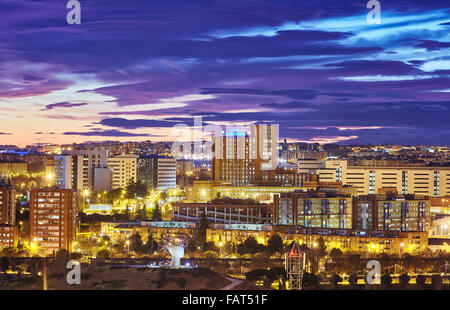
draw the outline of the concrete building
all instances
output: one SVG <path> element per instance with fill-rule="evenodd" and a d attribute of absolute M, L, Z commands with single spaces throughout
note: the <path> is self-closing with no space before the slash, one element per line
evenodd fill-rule
<path fill-rule="evenodd" d="M 18 230 L 18 226 L 5 224 L 0 224 L 0 248 L 15 247 L 13 248 L 17 247 L 18 243 L 18 237 L 19 235 Z"/>
<path fill-rule="evenodd" d="M 216 199 L 207 203 L 183 203 L 181 202 L 172 204 L 172 221 L 199 222 L 204 213 L 209 223 L 242 224 L 268 224 L 272 223 L 273 205 L 269 204 L 258 203 L 252 200 L 232 199 Z"/>
<path fill-rule="evenodd" d="M 316 174 L 317 170 L 325 168 L 325 160 L 309 159 L 298 159 L 297 162 L 297 169 L 298 173 L 309 173 Z"/>
<path fill-rule="evenodd" d="M 294 226 L 276 226 L 257 224 L 213 224 L 207 230 L 207 242 L 214 242 L 216 246 L 224 245 L 229 242 L 237 244 L 244 242 L 249 237 L 254 237 L 260 243 L 266 245 L 269 239 L 276 233 L 288 244 L 294 241 L 307 246 L 312 249 L 317 247 L 319 240 L 323 239 L 327 252 L 336 247 L 344 252 L 361 254 L 363 256 L 384 253 L 391 255 L 401 255 L 405 253 L 414 254 L 419 254 L 425 252 L 428 247 L 428 240 L 426 232 L 401 232 L 391 231 L 387 232 L 381 231 L 364 231 L 348 229 L 328 228 L 310 228 Z"/>
<path fill-rule="evenodd" d="M 5 184 L 0 184 L 0 224 L 15 225 L 16 221 L 16 192 L 14 188 Z"/>
<path fill-rule="evenodd" d="M 96 191 L 100 191 L 111 187 L 111 182 L 108 178 L 107 160 L 108 152 L 107 150 L 72 150 L 70 151 L 64 151 L 62 155 L 58 155 L 54 157 L 55 186 L 64 189 L 74 189 L 78 191 L 81 191 L 85 189 Z M 99 180 L 95 180 L 98 175 Z"/>
<path fill-rule="evenodd" d="M 26 162 L 18 161 L 0 161 L 0 175 L 7 176 L 11 176 L 18 175 L 16 176 L 22 175 L 26 175 L 28 171 L 28 165 Z"/>
<path fill-rule="evenodd" d="M 139 156 L 135 155 L 128 154 L 126 155 L 119 155 L 108 159 L 108 167 L 112 169 L 112 189 L 125 188 L 130 184 L 137 181 L 137 160 Z"/>
<path fill-rule="evenodd" d="M 212 180 L 217 181 L 228 181 L 235 185 L 246 185 L 255 180 L 262 180 L 266 178 L 265 173 L 267 171 L 276 169 L 278 164 L 278 125 L 251 125 L 248 132 L 235 130 L 236 131 L 226 132 L 212 138 L 212 154 L 214 154 L 212 161 Z"/>
<path fill-rule="evenodd" d="M 428 197 L 423 197 L 411 195 L 370 195 L 355 197 L 353 201 L 353 228 L 367 230 L 394 231 L 401 231 L 405 232 L 412 231 L 427 231 L 430 226 L 430 202 Z"/>
<path fill-rule="evenodd" d="M 315 189 L 317 182 L 315 182 L 310 187 L 306 186 L 305 187 L 295 186 L 284 186 L 278 183 L 274 184 L 267 182 L 263 182 L 259 184 L 240 186 L 233 185 L 229 182 L 217 181 L 194 181 L 193 186 L 186 187 L 185 196 L 185 202 L 207 202 L 219 197 L 225 197 L 237 199 L 252 199 L 258 202 L 265 203 L 273 203 L 273 199 L 274 195 L 284 192 L 291 192 L 297 190 Z"/>
<path fill-rule="evenodd" d="M 138 181 L 146 184 L 152 188 L 156 188 L 165 190 L 171 188 L 176 188 L 176 175 L 177 163 L 176 159 L 162 156 L 154 155 L 143 155 L 138 158 L 137 169 L 137 177 Z"/>
<path fill-rule="evenodd" d="M 75 190 L 67 189 L 45 188 L 47 189 L 32 189 L 30 197 L 30 229 L 31 241 L 37 246 L 39 253 L 44 255 L 51 254 L 61 249 L 72 250 L 72 243 L 75 237 L 76 229 L 76 218 L 78 210 L 77 205 L 77 195 Z"/>
<path fill-rule="evenodd" d="M 444 196 L 450 195 L 450 167 L 392 167 L 370 166 L 349 166 L 346 160 L 327 160 L 325 168 L 318 170 L 320 181 L 330 182 L 335 181 L 339 181 L 344 184 L 351 185 L 358 187 L 358 195 L 376 194 L 378 189 L 386 187 L 390 188 L 395 187 L 399 194 L 415 194 L 433 197 Z"/>
<path fill-rule="evenodd" d="M 327 192 L 309 191 L 307 192 L 299 192 L 283 193 L 274 196 L 274 223 L 282 225 L 298 225 L 306 227 L 331 228 L 335 228 L 348 229 L 352 228 L 352 198 L 348 195 L 341 194 L 333 192 Z"/>
<path fill-rule="evenodd" d="M 110 168 L 104 168 L 96 167 L 94 171 L 94 190 L 98 192 L 104 192 L 102 191 L 110 192 L 112 188 L 112 184 L 113 170 Z"/>

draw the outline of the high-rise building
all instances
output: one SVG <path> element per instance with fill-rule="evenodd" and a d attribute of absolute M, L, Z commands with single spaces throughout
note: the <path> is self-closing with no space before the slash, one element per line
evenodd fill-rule
<path fill-rule="evenodd" d="M 112 189 L 125 188 L 130 184 L 137 181 L 137 160 L 139 156 L 130 154 L 123 155 L 119 155 L 108 159 L 108 167 L 112 169 Z"/>
<path fill-rule="evenodd" d="M 353 228 L 358 229 L 388 231 L 400 231 L 404 232 L 415 231 L 426 231 L 430 226 L 430 203 L 429 198 L 411 195 L 368 195 L 355 197 L 353 203 Z"/>
<path fill-rule="evenodd" d="M 31 242 L 35 243 L 40 253 L 45 254 L 50 254 L 59 250 L 64 249 L 71 251 L 72 247 L 72 242 L 76 235 L 77 195 L 75 190 L 66 189 L 45 188 L 47 189 L 32 189 L 30 196 L 30 228 Z"/>
<path fill-rule="evenodd" d="M 321 182 L 339 181 L 347 185 L 352 185 L 358 188 L 358 195 L 376 194 L 380 188 L 395 188 L 399 194 L 412 194 L 423 195 L 433 197 L 446 196 L 450 195 L 450 167 L 411 167 L 365 166 L 350 166 L 346 160 L 327 160 L 325 163 L 326 167 L 322 169 L 318 169 L 319 178 Z"/>
<path fill-rule="evenodd" d="M 298 225 L 306 227 L 331 228 L 337 228 L 348 229 L 352 228 L 352 198 L 348 195 L 330 192 L 325 192 L 309 191 L 307 192 L 299 192 L 283 193 L 274 196 L 274 206 L 275 204 L 274 219 L 275 223 L 281 225 Z"/>
<path fill-rule="evenodd" d="M 81 156 L 71 155 L 59 155 L 54 157 L 54 171 L 55 175 L 54 178 L 55 186 L 59 188 L 66 189 L 75 189 L 80 191 L 85 188 L 88 188 L 89 186 L 87 171 L 87 167 Z"/>
<path fill-rule="evenodd" d="M 236 130 L 228 132 L 224 132 L 220 135 L 213 137 L 212 146 L 212 179 L 215 181 L 228 181 L 235 185 L 246 185 L 255 180 L 261 180 L 268 179 L 266 172 L 277 168 L 278 162 L 278 125 L 251 125 L 249 131 L 240 131 Z"/>
<path fill-rule="evenodd" d="M 16 201 L 15 197 L 16 193 L 14 188 L 5 184 L 0 183 L 0 224 L 15 225 L 16 219 Z"/>
<path fill-rule="evenodd" d="M 96 186 L 96 184 L 105 183 L 109 185 L 110 181 L 96 182 L 96 173 L 100 173 L 99 169 L 106 169 L 108 164 L 107 156 L 109 151 L 100 149 L 96 150 L 78 150 L 64 151 L 62 155 L 55 156 L 54 159 L 55 186 L 64 189 L 75 189 L 79 191 L 86 189 L 93 190 L 99 190 Z M 104 173 L 99 177 L 104 178 Z M 107 185 L 99 187 L 105 187 Z"/>
<path fill-rule="evenodd" d="M 175 188 L 176 186 L 176 175 L 177 163 L 176 159 L 162 156 L 154 155 L 143 155 L 138 158 L 137 167 L 137 177 L 138 181 L 146 184 L 152 188 L 164 189 Z"/>

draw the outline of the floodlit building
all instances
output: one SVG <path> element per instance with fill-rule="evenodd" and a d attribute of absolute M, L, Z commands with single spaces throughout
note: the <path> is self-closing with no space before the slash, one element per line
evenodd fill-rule
<path fill-rule="evenodd" d="M 444 196 L 450 195 L 450 167 L 413 167 L 361 166 L 349 166 L 347 160 L 326 160 L 325 164 L 325 168 L 317 170 L 318 172 L 320 181 L 330 182 L 339 181 L 347 185 L 358 187 L 358 195 L 376 194 L 380 188 L 396 188 L 398 194 L 415 194 L 433 197 Z"/>
<path fill-rule="evenodd" d="M 268 240 L 276 233 L 281 237 L 286 244 L 296 241 L 300 244 L 304 244 L 313 250 L 317 246 L 321 238 L 329 252 L 332 248 L 337 248 L 345 252 L 355 253 L 363 255 L 372 255 L 382 253 L 386 253 L 390 255 L 401 255 L 405 253 L 414 254 L 419 254 L 425 252 L 428 247 L 428 240 L 426 232 L 366 231 L 347 229 L 325 228 L 309 228 L 297 226 L 282 226 L 278 225 L 274 226 L 257 224 L 213 224 L 207 230 L 207 242 L 214 242 L 216 246 L 222 246 L 229 242 L 237 244 L 244 242 L 247 238 L 252 237 L 262 244 L 267 245 Z"/>
<path fill-rule="evenodd" d="M 359 196 L 353 199 L 353 228 L 360 229 L 388 231 L 427 231 L 430 225 L 430 203 L 429 198 L 411 195 L 370 195 L 366 196 Z"/>
<path fill-rule="evenodd" d="M 196 225 L 195 223 L 179 222 L 161 222 L 139 221 L 130 221 L 126 222 L 101 222 L 101 236 L 108 236 L 113 243 L 128 240 L 132 235 L 137 233 L 141 235 L 143 241 L 147 242 L 150 235 L 156 242 L 160 241 L 163 236 L 168 236 L 180 234 L 185 234 L 189 236 L 193 235 Z"/>
<path fill-rule="evenodd" d="M 300 225 L 305 227 L 336 228 L 348 229 L 352 228 L 352 198 L 348 195 L 331 192 L 312 191 L 304 192 L 300 192 L 282 193 L 274 197 L 274 223 L 282 225 Z"/>
<path fill-rule="evenodd" d="M 260 203 L 251 200 L 233 199 L 225 198 L 223 199 L 216 199 L 207 203 L 185 203 L 181 202 L 172 204 L 172 219 L 175 221 L 199 222 L 204 213 L 210 223 L 243 224 L 249 224 L 253 223 L 258 224 L 268 224 L 272 223 L 273 205 Z"/>
<path fill-rule="evenodd" d="M 113 170 L 112 175 L 112 189 L 122 188 L 126 188 L 128 185 L 137 181 L 137 160 L 139 156 L 135 155 L 128 154 L 126 155 L 119 155 L 108 159 L 108 167 Z"/>
<path fill-rule="evenodd" d="M 0 175 L 6 176 L 17 175 L 27 175 L 28 165 L 26 162 L 20 161 L 0 161 Z"/>
<path fill-rule="evenodd" d="M 47 188 L 45 189 L 32 189 L 30 196 L 30 232 L 31 242 L 37 246 L 39 253 L 46 255 L 57 251 L 63 249 L 70 251 L 72 250 L 72 243 L 75 237 L 76 226 L 76 218 L 78 210 L 77 205 L 77 195 L 75 190 L 65 189 Z"/>
<path fill-rule="evenodd" d="M 139 157 L 137 163 L 137 177 L 138 181 L 146 184 L 152 188 L 164 189 L 176 188 L 177 159 L 162 156 L 154 155 L 143 155 Z"/>
<path fill-rule="evenodd" d="M 16 221 L 16 192 L 14 188 L 6 184 L 0 183 L 0 224 L 15 225 Z"/>
<path fill-rule="evenodd" d="M 0 248 L 15 247 L 17 246 L 19 233 L 18 232 L 18 226 L 5 224 L 0 224 Z"/>
<path fill-rule="evenodd" d="M 54 157 L 55 186 L 64 189 L 75 189 L 79 191 L 84 190 L 82 189 L 96 190 L 95 186 L 96 168 L 106 168 L 108 163 L 108 151 L 101 149 L 96 149 L 92 150 L 71 150 L 63 151 L 62 154 Z"/>
<path fill-rule="evenodd" d="M 315 183 L 310 187 L 290 186 L 284 186 L 278 183 L 264 182 L 257 184 L 250 184 L 246 186 L 236 186 L 228 182 L 218 181 L 194 181 L 193 186 L 187 187 L 185 193 L 186 197 L 185 202 L 207 202 L 219 197 L 225 197 L 237 199 L 251 199 L 263 203 L 272 203 L 274 195 L 279 193 L 305 189 L 315 189 L 316 183 Z"/>
<path fill-rule="evenodd" d="M 212 153 L 214 156 L 212 159 L 212 180 L 217 181 L 226 181 L 230 182 L 234 185 L 246 185 L 255 180 L 262 180 L 267 177 L 265 171 L 273 170 L 277 168 L 278 162 L 278 125 L 251 125 L 248 132 L 237 130 L 225 132 L 212 138 Z"/>

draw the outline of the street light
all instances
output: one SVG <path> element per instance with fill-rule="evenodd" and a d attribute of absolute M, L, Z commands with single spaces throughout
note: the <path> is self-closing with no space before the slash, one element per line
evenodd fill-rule
<path fill-rule="evenodd" d="M 129 253 L 129 249 L 130 241 L 128 240 L 126 241 L 127 249 L 127 253 Z"/>

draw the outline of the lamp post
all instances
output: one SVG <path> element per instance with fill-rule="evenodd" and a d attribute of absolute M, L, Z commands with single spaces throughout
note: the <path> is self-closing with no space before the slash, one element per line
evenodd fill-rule
<path fill-rule="evenodd" d="M 126 241 L 127 249 L 127 255 L 129 253 L 129 249 L 130 241 L 128 240 Z"/>

